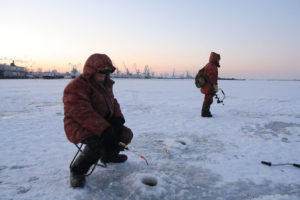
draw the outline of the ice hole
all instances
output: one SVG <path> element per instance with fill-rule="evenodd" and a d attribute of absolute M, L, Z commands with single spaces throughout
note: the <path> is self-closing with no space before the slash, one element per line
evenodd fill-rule
<path fill-rule="evenodd" d="M 147 176 L 147 177 L 142 178 L 142 183 L 149 186 L 153 187 L 157 185 L 157 179 L 154 177 Z"/>

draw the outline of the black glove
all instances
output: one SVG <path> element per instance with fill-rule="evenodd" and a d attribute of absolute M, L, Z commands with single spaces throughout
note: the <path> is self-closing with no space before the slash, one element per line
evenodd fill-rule
<path fill-rule="evenodd" d="M 104 149 L 104 151 L 109 152 L 115 151 L 115 150 L 119 148 L 119 142 L 118 138 L 115 133 L 114 129 L 111 125 L 110 127 L 103 131 L 100 137 L 101 145 Z"/>
<path fill-rule="evenodd" d="M 118 136 L 119 138 L 122 133 L 124 121 L 124 119 L 120 117 L 112 117 L 109 121 L 113 127 L 117 136 Z"/>

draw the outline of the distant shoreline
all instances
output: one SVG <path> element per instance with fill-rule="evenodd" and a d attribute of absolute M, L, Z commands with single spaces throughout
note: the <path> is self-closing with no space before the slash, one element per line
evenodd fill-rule
<path fill-rule="evenodd" d="M 180 78 L 158 77 L 145 78 L 127 77 L 115 77 L 113 76 L 110 78 L 115 79 L 122 79 L 141 80 L 194 80 L 194 78 Z M 249 79 L 231 78 L 218 78 L 218 80 L 233 81 L 300 81 L 300 79 Z M 61 78 L 63 77 L 55 78 L 33 78 L 27 78 L 13 77 L 5 78 L 1 77 L 0 80 L 71 80 L 74 78 Z"/>

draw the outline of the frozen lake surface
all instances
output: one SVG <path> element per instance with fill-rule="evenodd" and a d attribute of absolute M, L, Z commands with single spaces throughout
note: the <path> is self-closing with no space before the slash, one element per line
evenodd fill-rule
<path fill-rule="evenodd" d="M 144 80 L 116 79 L 114 91 L 126 119 L 126 125 L 134 131 L 134 138 L 129 147 L 145 156 L 149 162 L 148 166 L 136 155 L 130 152 L 126 152 L 129 158 L 127 162 L 120 164 L 111 164 L 105 169 L 98 166 L 92 175 L 87 178 L 87 183 L 84 189 L 72 189 L 69 184 L 69 165 L 77 148 L 66 139 L 63 126 L 63 110 L 62 97 L 63 89 L 70 80 L 0 80 L 0 200 L 12 199 L 60 199 L 65 200 L 120 199 L 171 199 L 240 200 L 244 199 L 265 200 L 300 200 L 300 169 L 292 166 L 275 166 L 269 167 L 259 163 L 264 160 L 274 163 L 300 163 L 300 81 L 220 81 L 219 85 L 226 93 L 225 105 L 213 103 L 211 110 L 214 116 L 212 119 L 201 118 L 201 109 L 203 96 L 194 85 L 193 80 Z M 143 185 L 143 181 L 157 182 L 156 186 Z"/>

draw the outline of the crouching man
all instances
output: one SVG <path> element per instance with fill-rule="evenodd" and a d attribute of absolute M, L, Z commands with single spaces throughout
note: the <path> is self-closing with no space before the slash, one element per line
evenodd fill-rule
<path fill-rule="evenodd" d="M 133 136 L 132 131 L 124 125 L 125 121 L 118 102 L 114 97 L 113 88 L 114 81 L 110 79 L 110 74 L 114 72 L 116 68 L 112 64 L 110 58 L 104 54 L 92 54 L 87 60 L 84 66 L 83 74 L 69 83 L 64 90 L 63 98 L 64 108 L 64 127 L 66 135 L 69 141 L 75 144 L 80 143 L 86 144 L 84 149 L 70 167 L 70 183 L 73 188 L 79 187 L 84 187 L 85 183 L 85 175 L 89 170 L 90 167 L 100 159 L 104 163 L 112 162 L 117 163 L 126 162 L 127 156 L 119 153 L 122 149 L 119 145 L 119 141 L 129 145 Z"/>

